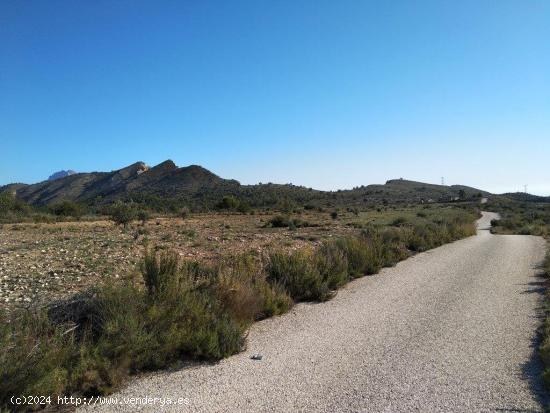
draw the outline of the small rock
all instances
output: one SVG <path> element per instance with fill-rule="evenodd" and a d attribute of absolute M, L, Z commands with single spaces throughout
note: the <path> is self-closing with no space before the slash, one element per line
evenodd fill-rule
<path fill-rule="evenodd" d="M 253 354 L 250 358 L 253 360 L 262 360 L 263 356 L 261 354 L 257 353 L 255 354 Z"/>

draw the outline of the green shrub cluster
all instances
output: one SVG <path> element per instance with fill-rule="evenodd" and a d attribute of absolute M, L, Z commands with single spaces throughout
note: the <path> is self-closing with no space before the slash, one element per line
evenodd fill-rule
<path fill-rule="evenodd" d="M 457 219 L 456 221 L 435 223 L 421 226 L 415 226 L 413 230 L 409 232 L 406 243 L 407 248 L 412 251 L 422 252 L 439 246 L 449 242 L 475 234 L 475 226 Z"/>
<path fill-rule="evenodd" d="M 66 200 L 55 204 L 49 207 L 49 211 L 53 214 L 57 216 L 68 217 L 72 217 L 78 219 L 80 219 L 85 212 L 85 207 L 72 201 Z"/>
<path fill-rule="evenodd" d="M 137 211 L 133 204 L 125 203 L 118 201 L 111 205 L 108 209 L 108 214 L 111 220 L 117 225 L 121 225 L 125 227 L 135 219 L 137 218 Z"/>
<path fill-rule="evenodd" d="M 276 215 L 268 221 L 265 225 L 265 227 L 272 228 L 283 228 L 288 227 L 289 229 L 293 229 L 312 226 L 310 223 L 301 219 L 297 218 L 290 217 L 289 215 Z"/>
<path fill-rule="evenodd" d="M 524 202 L 501 199 L 490 201 L 488 208 L 501 214 L 501 219 L 492 221 L 492 232 L 499 234 L 515 234 L 524 235 L 547 236 L 550 234 L 550 204 L 547 202 L 535 203 L 537 202 Z"/>
<path fill-rule="evenodd" d="M 33 208 L 24 202 L 15 197 L 14 195 L 8 192 L 2 192 L 0 195 L 0 222 L 18 222 L 22 221 L 26 218 L 30 217 L 32 212 L 33 212 Z"/>
<path fill-rule="evenodd" d="M 384 267 L 392 266 L 409 256 L 412 251 L 423 251 L 468 236 L 475 234 L 475 226 L 472 222 L 456 220 L 426 227 L 370 229 L 365 230 L 358 236 L 341 238 L 334 241 L 326 241 L 318 248 L 314 250 L 303 249 L 288 253 L 279 250 L 270 255 L 267 267 L 268 280 L 282 284 L 294 301 L 312 300 L 323 301 L 329 299 L 335 290 L 354 278 L 377 273 Z"/>
<path fill-rule="evenodd" d="M 58 220 L 75 219 L 79 220 L 84 215 L 88 212 L 87 206 L 67 200 L 66 200 L 47 206 L 43 206 L 39 207 L 30 205 L 18 198 L 12 193 L 5 191 L 0 193 L 0 223 L 30 222 L 41 223 L 52 223 Z"/>
<path fill-rule="evenodd" d="M 247 213 L 251 211 L 251 207 L 247 201 L 239 199 L 236 197 L 231 195 L 227 195 L 222 198 L 215 206 L 217 210 L 229 210 L 236 211 L 242 213 Z"/>

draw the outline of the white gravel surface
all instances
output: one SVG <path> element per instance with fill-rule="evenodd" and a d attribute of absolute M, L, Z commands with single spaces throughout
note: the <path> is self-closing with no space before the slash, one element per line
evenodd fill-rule
<path fill-rule="evenodd" d="M 491 235 L 487 229 L 494 214 L 484 212 L 478 235 L 420 254 L 376 275 L 356 280 L 340 291 L 332 301 L 321 304 L 299 304 L 287 315 L 256 323 L 250 331 L 247 350 L 216 364 L 198 364 L 176 372 L 162 373 L 138 379 L 114 396 L 123 401 L 120 406 L 96 406 L 94 410 L 107 411 L 250 412 L 483 412 L 487 411 L 516 412 L 542 411 L 543 398 L 538 377 L 540 370 L 534 347 L 540 312 L 542 282 L 536 275 L 536 268 L 544 256 L 544 241 L 539 237 Z M 189 405 L 172 406 L 125 404 L 124 397 L 188 398 Z M 257 353 L 263 356 L 262 360 L 252 360 L 250 356 Z"/>

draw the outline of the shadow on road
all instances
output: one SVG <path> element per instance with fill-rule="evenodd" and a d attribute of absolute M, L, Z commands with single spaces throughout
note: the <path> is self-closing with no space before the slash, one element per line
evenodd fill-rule
<path fill-rule="evenodd" d="M 538 349 L 542 341 L 541 327 L 544 321 L 545 311 L 544 297 L 547 291 L 548 281 L 543 275 L 542 271 L 533 277 L 533 280 L 525 284 L 526 288 L 523 294 L 539 294 L 541 306 L 539 308 L 536 317 L 539 322 L 539 329 L 533 333 L 530 346 L 531 350 L 531 354 L 529 359 L 522 367 L 522 378 L 528 381 L 532 393 L 545 411 L 549 405 L 550 399 L 549 395 L 545 388 L 542 378 L 544 367 L 540 358 Z M 503 409 L 503 411 L 523 411 L 521 410 L 509 410 Z"/>

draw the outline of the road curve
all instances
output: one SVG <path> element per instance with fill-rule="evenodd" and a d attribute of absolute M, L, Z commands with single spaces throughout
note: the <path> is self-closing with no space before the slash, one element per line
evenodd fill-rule
<path fill-rule="evenodd" d="M 542 284 L 535 269 L 544 257 L 544 241 L 539 237 L 491 235 L 487 229 L 494 214 L 484 212 L 477 235 L 415 256 L 376 275 L 356 280 L 341 290 L 332 301 L 321 304 L 299 304 L 287 315 L 255 323 L 250 332 L 246 351 L 215 364 L 199 364 L 174 372 L 157 374 L 136 380 L 115 397 L 131 397 L 188 398 L 189 405 L 171 407 L 159 405 L 141 406 L 140 411 L 221 412 L 318 412 L 429 412 L 542 411 L 543 398 L 538 378 L 540 370 L 534 348 L 535 332 L 539 324 Z M 94 411 L 135 411 L 136 405 L 111 406 L 96 407 Z M 250 360 L 252 353 L 262 353 L 262 361 Z"/>

